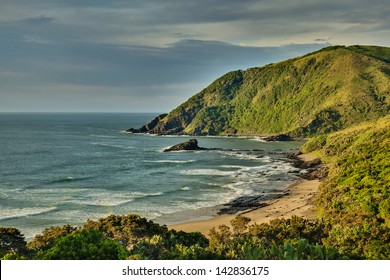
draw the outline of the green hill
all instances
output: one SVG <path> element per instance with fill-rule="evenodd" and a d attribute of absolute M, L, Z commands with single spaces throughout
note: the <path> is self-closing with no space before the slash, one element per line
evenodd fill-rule
<path fill-rule="evenodd" d="M 262 67 L 235 71 L 226 74 L 176 108 L 157 122 L 147 125 L 148 130 L 136 131 L 163 134 L 218 135 L 265 135 L 285 133 L 297 137 L 306 137 L 321 133 L 327 133 L 349 127 L 368 120 L 375 120 L 390 113 L 390 48 L 370 46 L 334 46 L 300 57 Z"/>
<path fill-rule="evenodd" d="M 301 149 L 305 152 L 310 152 L 320 156 L 322 160 L 326 162 L 329 168 L 329 176 L 320 186 L 317 196 L 317 210 L 321 218 L 331 221 L 332 227 L 328 238 L 324 241 L 327 245 L 337 247 L 340 253 L 364 257 L 370 259 L 389 259 L 390 255 L 390 115 L 374 121 L 368 122 L 326 135 L 319 135 L 309 140 Z"/>

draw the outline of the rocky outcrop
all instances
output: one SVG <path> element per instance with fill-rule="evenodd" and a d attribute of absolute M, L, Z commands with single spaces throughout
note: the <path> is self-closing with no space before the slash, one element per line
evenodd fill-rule
<path fill-rule="evenodd" d="M 196 139 L 191 139 L 187 141 L 173 146 L 164 150 L 164 152 L 174 151 L 191 150 L 206 150 L 206 148 L 200 147 L 199 148 L 198 143 Z"/>
<path fill-rule="evenodd" d="M 321 181 L 328 177 L 329 169 L 328 167 L 324 165 L 320 165 L 318 168 L 314 168 L 313 170 L 308 172 L 301 175 L 301 178 L 308 180 L 316 180 L 316 179 Z"/>
<path fill-rule="evenodd" d="M 151 121 L 147 124 L 143 126 L 140 128 L 131 128 L 126 130 L 126 132 L 133 133 L 148 133 L 152 131 L 168 114 L 161 114 L 156 117 Z"/>
<path fill-rule="evenodd" d="M 263 140 L 268 142 L 279 141 L 289 141 L 293 140 L 289 135 L 285 134 L 278 134 L 280 135 L 276 135 L 264 137 L 262 138 Z"/>

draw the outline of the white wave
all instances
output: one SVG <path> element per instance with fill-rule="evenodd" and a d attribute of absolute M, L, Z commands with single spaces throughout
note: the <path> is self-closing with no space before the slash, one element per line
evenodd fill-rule
<path fill-rule="evenodd" d="M 275 162 L 271 165 L 267 165 L 270 167 L 268 169 L 270 174 L 274 175 L 279 174 L 284 174 L 288 172 L 289 171 L 298 170 L 300 169 L 293 166 L 289 163 L 283 162 Z"/>
<path fill-rule="evenodd" d="M 135 149 L 135 147 L 133 146 L 127 146 L 115 144 L 107 143 L 105 143 L 91 142 L 92 145 L 104 147 L 116 148 L 123 149 Z"/>
<path fill-rule="evenodd" d="M 215 169 L 194 169 L 190 170 L 183 170 L 179 172 L 180 174 L 191 175 L 204 175 L 221 176 L 233 176 L 238 173 L 235 171 L 223 171 Z"/>
<path fill-rule="evenodd" d="M 190 190 L 192 188 L 188 187 L 182 187 L 181 190 L 186 191 Z"/>
<path fill-rule="evenodd" d="M 117 138 L 117 136 L 105 135 L 100 135 L 93 134 L 89 135 L 97 138 L 108 138 L 112 139 L 113 138 Z"/>
<path fill-rule="evenodd" d="M 72 203 L 81 205 L 104 206 L 119 206 L 130 202 L 139 198 L 151 196 L 158 196 L 164 194 L 161 192 L 148 193 L 138 192 L 127 192 L 123 191 L 119 192 L 113 192 L 108 190 L 80 188 L 62 188 L 58 189 L 38 189 L 24 190 L 22 196 L 23 194 L 24 199 L 38 200 L 48 203 L 56 203 L 60 197 L 60 202 L 67 203 Z"/>
<path fill-rule="evenodd" d="M 250 167 L 246 167 L 242 169 L 242 172 L 249 173 L 256 173 L 263 172 L 267 172 L 273 167 L 270 165 L 262 165 L 260 166 Z"/>
<path fill-rule="evenodd" d="M 226 168 L 242 169 L 246 168 L 246 166 L 236 165 L 222 165 L 219 167 Z"/>
<path fill-rule="evenodd" d="M 103 206 L 110 207 L 119 206 L 133 201 L 133 199 L 123 199 L 117 198 L 117 199 L 110 197 L 100 197 L 96 196 L 94 197 L 89 197 L 85 199 L 78 201 L 77 200 L 77 204 L 95 206 Z"/>
<path fill-rule="evenodd" d="M 272 162 L 271 157 L 267 156 L 265 156 L 261 158 L 261 161 L 265 163 L 267 163 Z"/>
<path fill-rule="evenodd" d="M 145 160 L 142 162 L 158 163 L 188 163 L 196 161 L 194 160 Z"/>
<path fill-rule="evenodd" d="M 170 151 L 170 153 L 189 153 L 187 152 L 198 153 L 203 152 L 205 151 L 199 150 L 176 150 L 178 151 L 174 150 L 176 151 Z M 167 146 L 157 150 L 158 152 L 162 153 L 167 149 L 171 148 L 173 146 Z"/>
<path fill-rule="evenodd" d="M 225 198 L 226 194 L 224 197 L 225 200 L 230 201 L 235 198 L 242 196 L 245 196 L 254 194 L 254 190 L 252 189 L 250 185 L 249 185 L 245 182 L 237 182 L 239 183 L 227 184 L 221 187 L 229 189 L 233 191 L 233 193 L 232 193 L 226 197 Z"/>
<path fill-rule="evenodd" d="M 159 153 L 160 151 L 162 154 L 165 150 L 170 148 L 172 146 L 167 146 L 165 147 L 164 147 L 158 150 Z"/>
<path fill-rule="evenodd" d="M 161 135 L 155 134 L 156 136 L 158 135 L 159 137 L 166 138 L 172 138 L 187 137 L 191 137 L 191 135 L 182 134 L 178 135 Z"/>
<path fill-rule="evenodd" d="M 238 186 L 225 186 L 226 190 L 222 192 L 219 191 L 203 192 L 196 198 L 198 200 L 195 202 L 188 203 L 185 199 L 176 201 L 170 205 L 170 209 L 164 209 L 164 213 L 169 212 L 173 213 L 178 211 L 193 210 L 198 210 L 212 207 L 224 204 L 229 202 L 238 197 L 253 194 L 253 191 L 248 188 L 243 188 Z"/>
<path fill-rule="evenodd" d="M 259 142 L 266 143 L 268 142 L 266 141 L 261 137 L 255 136 L 251 138 L 248 139 L 251 141 Z"/>
<path fill-rule="evenodd" d="M 163 194 L 162 192 L 150 193 L 135 192 L 129 193 L 125 193 L 123 192 L 117 193 L 105 191 L 101 192 L 96 192 L 95 190 L 91 190 L 86 195 L 85 193 L 81 200 L 73 201 L 72 202 L 79 204 L 97 206 L 104 206 L 111 207 L 118 206 L 134 201 L 135 199 L 150 196 L 158 196 Z"/>
<path fill-rule="evenodd" d="M 22 190 L 23 194 L 34 195 L 41 196 L 42 198 L 45 196 L 60 196 L 67 195 L 80 194 L 86 192 L 91 191 L 91 189 L 83 188 L 49 188 L 47 189 L 34 189 Z"/>
<path fill-rule="evenodd" d="M 251 160 L 265 162 L 270 161 L 270 157 L 266 156 L 261 156 L 257 154 L 253 153 L 248 154 L 248 153 L 236 151 L 217 151 L 227 156 L 242 159 L 246 159 Z"/>
<path fill-rule="evenodd" d="M 250 139 L 254 137 L 258 137 L 256 136 L 250 136 L 240 135 L 242 136 L 234 135 L 207 135 L 203 136 L 199 136 L 197 137 L 212 138 L 222 138 L 239 139 Z"/>
<path fill-rule="evenodd" d="M 54 207 L 26 207 L 24 208 L 6 208 L 0 209 L 0 220 L 4 220 L 14 218 L 24 217 L 46 213 L 54 210 L 58 208 Z"/>

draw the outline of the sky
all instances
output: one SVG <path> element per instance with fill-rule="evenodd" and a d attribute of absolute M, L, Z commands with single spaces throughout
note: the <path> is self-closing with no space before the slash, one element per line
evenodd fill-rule
<path fill-rule="evenodd" d="M 218 77 L 229 71 L 260 66 L 305 54 L 330 45 L 371 45 L 390 46 L 390 6 L 387 0 L 190 0 L 0 0 L 0 112 L 168 112 L 204 88 Z"/>

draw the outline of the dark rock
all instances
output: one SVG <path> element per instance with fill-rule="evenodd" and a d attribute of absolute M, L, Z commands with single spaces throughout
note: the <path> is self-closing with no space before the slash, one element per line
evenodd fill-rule
<path fill-rule="evenodd" d="M 200 147 L 199 148 L 198 143 L 196 139 L 191 139 L 183 143 L 178 144 L 164 150 L 164 152 L 174 151 L 189 150 L 206 150 L 206 148 Z"/>
<path fill-rule="evenodd" d="M 320 158 L 316 158 L 310 161 L 303 162 L 300 166 L 300 168 L 305 169 L 318 167 L 322 163 Z"/>
<path fill-rule="evenodd" d="M 285 134 L 278 134 L 280 135 L 275 135 L 264 137 L 263 140 L 268 142 L 277 141 L 291 141 L 292 139 L 289 135 Z"/>
<path fill-rule="evenodd" d="M 131 128 L 126 130 L 126 132 L 133 133 L 149 133 L 159 124 L 161 120 L 167 116 L 167 114 L 162 114 L 156 117 L 151 121 L 147 124 L 138 129 L 136 128 Z"/>
<path fill-rule="evenodd" d="M 301 175 L 301 178 L 308 180 L 316 180 L 316 179 L 320 180 L 320 181 L 325 179 L 328 175 L 328 168 L 325 166 L 320 166 L 322 167 L 313 170 L 307 173 Z"/>
<path fill-rule="evenodd" d="M 235 214 L 240 213 L 247 212 L 261 208 L 268 205 L 268 200 L 271 200 L 279 198 L 286 194 L 285 192 L 282 193 L 278 192 L 276 193 L 270 193 L 267 195 L 262 194 L 250 196 L 245 196 L 239 197 L 228 203 L 223 205 L 224 207 L 218 210 L 217 215 L 229 214 Z"/>

